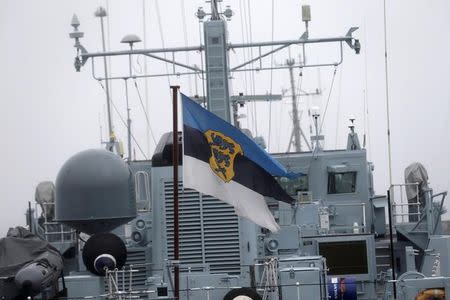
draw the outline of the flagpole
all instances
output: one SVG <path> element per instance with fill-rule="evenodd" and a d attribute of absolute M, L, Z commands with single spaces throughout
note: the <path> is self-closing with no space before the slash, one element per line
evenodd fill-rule
<path fill-rule="evenodd" d="M 178 189 L 178 159 L 179 155 L 178 142 L 178 94 L 179 86 L 169 86 L 172 89 L 173 103 L 173 151 L 172 155 L 173 161 L 173 190 L 174 212 L 174 275 L 175 287 L 174 296 L 176 300 L 179 300 L 179 216 L 178 212 L 179 208 Z"/>

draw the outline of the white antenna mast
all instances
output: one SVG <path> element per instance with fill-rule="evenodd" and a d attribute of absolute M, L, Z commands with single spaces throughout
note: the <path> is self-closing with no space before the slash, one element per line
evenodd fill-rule
<path fill-rule="evenodd" d="M 218 20 L 220 19 L 219 10 L 218 12 L 218 7 L 217 3 L 221 1 L 219 0 L 210 0 L 211 4 L 211 20 Z"/>
<path fill-rule="evenodd" d="M 124 77 L 125 91 L 126 100 L 127 114 L 127 126 L 128 148 L 128 161 L 132 161 L 132 148 L 131 141 L 132 137 L 131 128 L 131 119 L 130 114 L 131 108 L 129 102 L 128 84 L 128 80 L 129 78 L 133 78 L 132 69 L 132 59 L 131 54 L 128 55 L 129 63 L 129 76 L 128 78 Z M 133 34 L 129 34 L 122 38 L 121 43 L 128 44 L 130 48 L 131 52 L 133 49 L 133 44 L 141 42 L 141 40 L 138 36 Z"/>
<path fill-rule="evenodd" d="M 389 180 L 389 184 L 392 185 L 392 171 L 391 150 L 391 146 L 390 125 L 390 116 L 389 99 L 389 95 L 388 72 L 388 65 L 387 42 L 387 27 L 386 22 L 387 24 L 386 9 L 386 1 L 384 0 L 384 36 L 385 64 L 385 80 L 386 104 L 387 126 L 388 151 L 388 158 Z"/>
<path fill-rule="evenodd" d="M 146 28 L 147 26 L 146 11 L 146 0 L 142 0 L 143 22 L 143 45 L 146 50 L 147 46 L 147 32 Z M 148 113 L 149 113 L 148 80 L 148 78 L 144 78 L 144 90 L 145 108 L 147 112 Z M 150 149 L 150 125 L 147 121 L 146 128 L 146 134 L 147 150 L 147 154 L 149 158 L 151 156 Z M 148 60 L 144 59 L 143 66 L 144 71 L 144 75 L 148 73 L 148 66 L 147 61 Z"/>
<path fill-rule="evenodd" d="M 104 68 L 105 78 L 105 89 L 107 104 L 107 112 L 108 126 L 109 142 L 107 145 L 107 150 L 112 151 L 115 140 L 111 111 L 110 86 L 109 88 L 107 57 L 103 57 Z M 102 45 L 103 51 L 106 51 L 105 36 L 104 26 L 104 22 L 103 18 L 107 16 L 107 11 L 101 6 L 97 8 L 97 9 L 94 15 L 100 19 L 101 30 L 102 40 Z"/>
<path fill-rule="evenodd" d="M 297 104 L 297 98 L 293 70 L 293 66 L 295 63 L 294 59 L 288 59 L 286 63 L 289 67 L 289 72 L 291 85 L 292 101 L 292 108 L 293 132 L 292 132 L 294 139 L 294 147 L 296 152 L 301 152 L 301 147 L 300 130 L 301 132 L 300 122 Z"/>

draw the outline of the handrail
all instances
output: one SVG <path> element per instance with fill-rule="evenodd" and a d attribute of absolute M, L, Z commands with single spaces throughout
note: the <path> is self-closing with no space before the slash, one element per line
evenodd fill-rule
<path fill-rule="evenodd" d="M 436 198 L 434 197 L 442 196 L 438 214 L 436 215 L 436 219 L 433 230 L 433 233 L 434 235 L 437 229 L 438 223 L 438 219 L 442 212 L 444 201 L 447 195 L 447 191 L 445 191 L 434 195 L 432 195 L 432 199 Z"/>
<path fill-rule="evenodd" d="M 404 183 L 400 184 L 391 184 L 390 188 L 392 201 L 392 212 L 393 220 L 395 224 L 416 222 L 420 224 L 419 217 L 421 214 L 421 204 L 418 196 L 415 198 L 415 202 L 409 200 L 405 194 L 407 186 L 416 186 L 416 195 L 420 195 L 419 194 L 419 187 L 418 183 Z M 396 195 L 400 197 L 400 199 L 396 201 Z M 404 210 L 406 206 L 406 211 Z M 407 220 L 404 218 L 407 217 Z M 414 220 L 417 219 L 417 221 Z"/>
<path fill-rule="evenodd" d="M 59 242 L 63 243 L 67 242 L 70 243 L 76 241 L 76 231 L 72 229 L 68 226 L 58 222 L 54 221 L 53 218 L 50 218 L 49 213 L 50 211 L 54 210 L 55 203 L 42 203 L 43 212 L 42 210 L 40 215 L 44 218 L 42 225 L 38 226 L 43 230 L 43 236 L 47 241 L 52 242 Z M 39 219 L 38 214 L 38 209 L 39 207 L 36 202 L 35 207 L 35 220 Z M 60 235 L 59 240 L 56 236 Z"/>

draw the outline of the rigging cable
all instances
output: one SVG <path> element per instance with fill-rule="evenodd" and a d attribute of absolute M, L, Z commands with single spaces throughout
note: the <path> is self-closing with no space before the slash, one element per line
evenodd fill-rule
<path fill-rule="evenodd" d="M 245 36 L 247 44 L 249 42 L 248 23 L 247 4 L 246 6 L 245 0 L 241 0 L 243 1 L 243 11 L 244 19 L 243 17 L 245 32 Z M 247 106 L 246 104 L 247 109 L 247 113 L 248 119 L 251 114 L 252 119 L 249 125 L 252 127 L 252 132 L 256 131 L 255 130 L 254 125 L 255 125 L 254 118 L 254 109 L 250 110 L 250 104 L 251 106 L 250 102 Z M 251 82 L 252 74 L 250 70 L 249 78 L 248 91 L 246 87 L 246 94 L 249 95 L 251 94 Z M 247 56 L 248 58 L 252 58 L 249 48 L 246 48 L 247 52 Z M 252 63 L 248 68 L 246 66 L 246 70 L 250 68 L 251 69 L 253 65 Z"/>
<path fill-rule="evenodd" d="M 325 118 L 330 101 L 333 88 L 336 75 L 337 70 L 337 66 L 335 66 L 331 83 L 330 89 L 328 94 L 327 101 L 324 112 L 322 116 L 321 125 L 320 123 L 319 131 L 318 131 L 320 135 L 322 132 L 322 130 Z"/>
<path fill-rule="evenodd" d="M 283 117 L 282 118 L 283 112 L 283 103 L 279 103 L 281 104 L 279 107 L 279 113 L 278 118 L 279 122 L 277 138 L 277 152 L 280 152 L 281 142 L 281 132 Z M 282 99 L 281 101 L 283 101 Z"/>
<path fill-rule="evenodd" d="M 207 102 L 205 88 L 205 74 L 203 71 L 200 75 L 199 73 L 199 78 L 201 78 L 202 82 L 202 87 L 204 102 L 205 108 L 207 108 L 206 104 Z M 199 37 L 200 45 L 202 45 L 202 37 L 201 24 L 199 21 Z M 201 63 L 201 70 L 205 70 L 204 65 L 204 63 L 203 54 L 200 55 Z"/>
<path fill-rule="evenodd" d="M 303 70 L 304 69 L 300 68 L 301 72 L 300 70 L 299 77 L 297 83 L 297 89 L 296 93 L 297 97 L 296 96 L 297 102 L 297 111 L 299 115 L 298 117 L 300 134 L 304 137 L 305 141 L 305 143 L 309 148 L 308 142 L 306 139 L 302 130 L 302 125 L 301 123 L 303 111 L 300 108 L 301 100 L 301 96 L 303 80 Z"/>
<path fill-rule="evenodd" d="M 303 80 L 303 69 L 301 69 L 301 73 L 300 71 L 297 82 L 296 96 L 300 97 L 302 91 L 301 87 Z M 300 98 L 297 102 L 298 106 L 300 103 Z"/>
<path fill-rule="evenodd" d="M 110 39 L 111 41 L 110 24 L 110 11 L 109 0 L 106 0 L 106 10 L 107 14 L 106 23 L 106 34 L 107 38 L 106 42 L 107 46 L 107 50 L 109 51 L 111 50 L 111 46 Z M 112 74 L 111 61 L 111 56 L 108 56 L 107 58 L 108 66 L 109 73 Z M 113 97 L 113 80 L 111 80 L 109 86 L 109 91 L 110 97 Z"/>
<path fill-rule="evenodd" d="M 339 130 L 340 118 L 340 111 L 341 99 L 342 85 L 343 67 L 343 65 L 340 70 L 339 79 L 339 83 L 338 81 L 339 88 L 337 102 L 336 124 L 335 143 L 335 149 L 337 149 L 338 139 Z"/>
<path fill-rule="evenodd" d="M 114 102 L 111 98 L 111 103 L 114 109 L 125 128 L 128 129 L 128 126 L 126 122 L 122 116 L 114 103 Z M 140 152 L 147 161 L 148 159 L 148 158 L 138 142 L 134 135 L 131 132 L 131 137 L 138 148 Z M 98 81 L 103 90 L 106 92 L 105 88 L 101 81 L 99 79 Z"/>
<path fill-rule="evenodd" d="M 272 113 L 272 101 L 269 101 L 269 121 L 268 136 L 268 140 L 267 147 L 269 154 L 270 152 L 270 147 L 271 133 Z M 273 44 L 274 38 L 274 0 L 272 0 L 271 3 L 272 12 L 271 19 L 272 19 L 271 24 L 271 39 Z M 271 60 L 270 81 L 270 95 L 272 95 L 273 89 L 273 63 L 274 65 L 273 52 L 271 55 Z M 272 44 L 271 50 L 273 51 L 274 47 Z"/>
<path fill-rule="evenodd" d="M 307 99 L 308 99 L 307 103 L 308 109 L 307 111 L 308 113 L 309 127 L 310 141 L 313 135 L 312 124 L 313 123 L 311 111 L 312 105 L 311 105 L 312 103 L 311 98 L 308 97 Z"/>
<path fill-rule="evenodd" d="M 161 19 L 160 10 L 158 0 L 153 0 L 155 1 L 155 5 L 158 23 L 159 31 L 162 47 L 164 49 L 165 49 L 165 45 L 164 36 Z M 165 62 L 166 73 L 169 74 L 169 71 L 168 64 L 169 63 Z M 171 85 L 170 78 L 168 75 L 167 78 L 169 86 Z M 163 52 L 163 55 L 166 60 L 167 58 L 166 52 Z"/>
<path fill-rule="evenodd" d="M 138 87 L 136 78 L 133 78 L 135 87 L 138 95 L 139 100 L 147 122 L 147 126 L 150 133 L 155 146 L 157 145 L 150 123 L 149 117 L 143 101 L 141 95 L 140 91 Z"/>
<path fill-rule="evenodd" d="M 389 184 L 392 185 L 392 170 L 391 151 L 391 147 L 390 124 L 390 118 L 389 95 L 388 72 L 388 63 L 387 40 L 387 27 L 386 4 L 386 0 L 383 1 L 384 15 L 384 40 L 385 62 L 385 82 L 386 104 L 387 127 L 388 150 L 388 158 L 389 180 Z"/>
<path fill-rule="evenodd" d="M 183 27 L 184 41 L 186 48 L 188 45 L 187 28 L 185 6 L 184 0 L 180 0 L 181 15 Z M 190 95 L 192 95 L 192 84 L 191 75 L 187 75 Z M 190 65 L 190 58 L 189 53 L 190 52 L 186 51 L 186 59 L 187 65 Z"/>
<path fill-rule="evenodd" d="M 146 5 L 146 0 L 142 0 L 143 25 L 143 33 L 144 37 L 143 38 L 144 48 L 147 49 L 147 25 L 146 10 L 147 12 Z M 145 109 L 146 107 L 145 113 L 150 110 L 149 89 L 148 82 L 148 78 L 144 78 L 144 87 Z M 154 137 L 153 132 L 151 132 L 150 122 L 147 123 L 146 138 L 148 155 L 150 156 L 150 138 L 149 134 L 150 132 L 154 141 Z M 148 59 L 144 58 L 144 74 L 147 75 L 148 71 L 148 67 L 147 60 Z M 142 56 L 138 56 L 138 58 L 140 57 Z"/>
<path fill-rule="evenodd" d="M 243 14 L 242 1 L 239 1 L 240 12 L 240 22 L 241 28 L 242 42 L 244 43 L 246 42 L 245 35 L 246 31 L 244 31 L 244 23 Z M 248 83 L 247 72 L 242 72 L 244 73 L 245 93 L 247 96 L 248 92 Z M 246 55 L 246 48 L 242 48 L 242 52 L 244 61 L 245 62 L 247 58 Z M 248 68 L 247 65 L 243 67 L 246 69 Z"/>
<path fill-rule="evenodd" d="M 364 40 L 366 47 L 364 47 L 364 52 L 365 66 L 364 65 L 365 71 L 365 94 L 364 92 L 365 109 L 364 113 L 365 117 L 365 122 L 367 125 L 367 140 L 368 144 L 367 151 L 369 160 L 371 160 L 371 142 L 370 137 L 371 137 L 370 132 L 370 128 L 369 107 L 368 89 L 367 72 L 367 46 L 366 25 L 366 17 L 364 20 Z"/>
<path fill-rule="evenodd" d="M 248 0 L 247 2 L 248 10 L 247 8 L 248 16 L 248 27 L 249 37 L 249 41 L 251 44 L 253 40 L 252 33 L 252 24 L 250 4 L 250 0 Z M 254 119 L 255 132 L 255 136 L 258 136 L 258 129 L 257 124 L 258 126 L 257 119 L 257 112 L 256 101 L 253 101 Z M 252 95 L 254 96 L 256 92 L 255 89 L 255 75 L 254 66 L 253 68 L 254 63 L 252 62 L 251 78 L 252 90 Z M 250 47 L 250 54 L 252 59 L 254 58 L 253 47 Z"/>
<path fill-rule="evenodd" d="M 242 43 L 246 43 L 245 38 L 244 24 L 243 13 L 242 0 L 239 1 L 240 16 L 240 20 L 242 39 Z M 244 89 L 245 95 L 248 95 L 248 82 L 247 73 L 248 72 L 244 71 Z M 250 106 L 246 105 L 247 117 L 247 125 L 250 130 L 249 121 L 249 107 Z M 246 49 L 242 47 L 242 50 L 244 62 L 246 61 Z M 246 66 L 244 66 L 244 70 L 245 69 L 249 68 Z"/>

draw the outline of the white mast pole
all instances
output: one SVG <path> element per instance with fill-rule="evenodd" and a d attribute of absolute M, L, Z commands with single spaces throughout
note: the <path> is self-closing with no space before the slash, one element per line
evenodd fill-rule
<path fill-rule="evenodd" d="M 389 96 L 389 92 L 388 69 L 388 65 L 387 42 L 387 28 L 386 5 L 386 0 L 384 0 L 384 39 L 385 61 L 385 82 L 386 104 L 387 127 L 388 150 L 388 161 L 389 177 L 389 181 L 390 187 L 392 184 L 392 169 L 391 150 L 391 146 L 390 123 L 390 115 Z"/>
<path fill-rule="evenodd" d="M 115 141 L 112 122 L 111 108 L 110 107 L 111 105 L 110 92 L 108 76 L 107 59 L 106 57 L 103 57 L 105 77 L 105 89 L 107 101 L 107 112 L 108 126 L 109 142 L 112 143 Z M 106 10 L 102 7 L 98 7 L 98 8 L 95 13 L 95 16 L 100 18 L 101 29 L 102 41 L 102 45 L 103 51 L 106 51 L 105 37 L 104 26 L 104 20 L 103 20 L 107 15 Z M 112 146 L 113 145 L 109 144 L 110 149 L 109 149 L 111 152 Z"/>
<path fill-rule="evenodd" d="M 147 31 L 146 26 L 147 28 L 146 13 L 146 0 L 142 0 L 143 22 L 143 43 L 144 49 L 147 49 Z M 144 90 L 145 106 L 147 113 L 148 115 L 149 113 L 149 107 L 148 86 L 148 78 L 144 78 Z M 150 125 L 147 121 L 146 130 L 147 154 L 149 158 L 150 156 L 151 158 L 150 147 Z M 147 59 L 144 59 L 144 74 L 148 73 Z"/>

